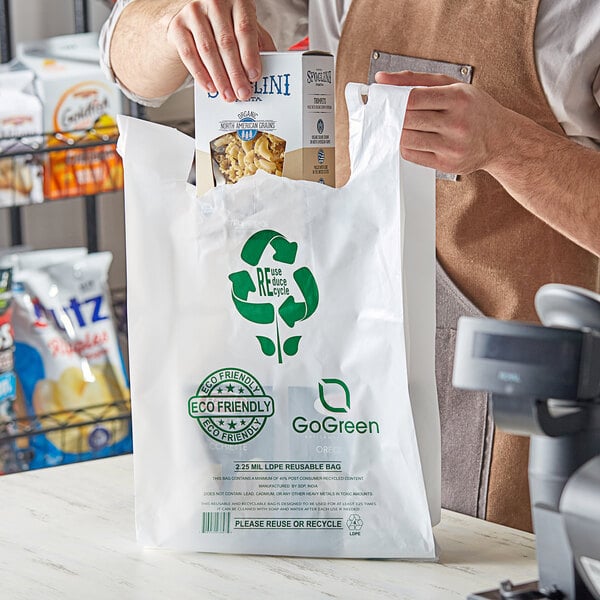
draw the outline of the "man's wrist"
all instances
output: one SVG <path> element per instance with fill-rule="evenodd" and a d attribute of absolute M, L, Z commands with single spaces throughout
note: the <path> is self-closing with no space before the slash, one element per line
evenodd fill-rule
<path fill-rule="evenodd" d="M 502 179 L 509 173 L 513 172 L 516 165 L 526 162 L 530 156 L 530 152 L 538 150 L 531 142 L 538 138 L 534 131 L 540 126 L 519 113 L 503 107 L 503 113 L 497 121 L 498 125 L 488 137 L 488 159 L 483 169 L 502 183 Z M 535 139 L 530 139 L 533 134 Z"/>

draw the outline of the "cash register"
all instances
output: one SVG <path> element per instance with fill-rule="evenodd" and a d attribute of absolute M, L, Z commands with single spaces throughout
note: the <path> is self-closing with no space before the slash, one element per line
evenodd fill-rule
<path fill-rule="evenodd" d="M 453 380 L 456 388 L 489 392 L 495 425 L 508 432 L 531 437 L 529 461 L 529 478 L 533 521 L 540 581 L 514 586 L 508 578 L 495 589 L 470 595 L 468 600 L 530 600 L 547 598 L 553 600 L 600 600 L 600 295 L 572 286 L 549 284 L 540 288 L 535 297 L 535 306 L 542 325 L 484 318 L 461 318 L 458 325 Z"/>

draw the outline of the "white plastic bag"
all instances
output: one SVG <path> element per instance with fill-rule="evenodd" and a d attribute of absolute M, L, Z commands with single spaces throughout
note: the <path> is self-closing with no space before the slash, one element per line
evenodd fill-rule
<path fill-rule="evenodd" d="M 234 185 L 221 186 L 198 198 L 186 183 L 195 142 L 174 130 L 127 118 L 121 119 L 119 149 L 124 160 L 128 274 L 128 307 L 138 540 L 144 544 L 205 551 L 308 556 L 433 558 L 435 554 L 431 523 L 439 518 L 439 433 L 433 364 L 434 310 L 434 172 L 400 161 L 399 142 L 409 89 L 350 84 L 347 93 L 351 123 L 352 178 L 342 190 L 258 173 Z M 405 337 L 414 390 L 413 405 L 421 442 L 418 449 L 410 401 Z M 408 324 L 407 310 L 416 315 Z"/>

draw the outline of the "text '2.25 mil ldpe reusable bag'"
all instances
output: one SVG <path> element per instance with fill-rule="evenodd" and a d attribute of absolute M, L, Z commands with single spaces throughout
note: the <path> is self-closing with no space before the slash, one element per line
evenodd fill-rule
<path fill-rule="evenodd" d="M 172 129 L 123 117 L 119 150 L 124 159 L 128 277 L 128 305 L 137 533 L 142 544 L 200 551 L 334 557 L 435 558 L 432 524 L 439 519 L 439 434 L 433 362 L 434 324 L 434 172 L 400 160 L 399 143 L 409 90 L 396 87 L 348 85 L 352 174 L 349 184 L 340 189 L 258 173 L 234 185 L 220 186 L 198 198 L 186 182 L 194 150 L 193 140 Z"/>

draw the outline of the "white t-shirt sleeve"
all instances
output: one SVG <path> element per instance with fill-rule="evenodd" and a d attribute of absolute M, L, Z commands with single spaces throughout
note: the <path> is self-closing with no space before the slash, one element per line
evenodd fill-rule
<path fill-rule="evenodd" d="M 132 92 L 118 80 L 111 66 L 110 57 L 110 47 L 113 33 L 117 22 L 120 17 L 123 10 L 132 0 L 117 0 L 109 16 L 102 27 L 99 38 L 100 56 L 100 65 L 103 72 L 108 79 L 113 82 L 119 87 L 126 97 L 142 105 L 152 107 L 157 107 L 163 104 L 172 94 L 157 98 L 145 98 L 137 95 Z M 191 74 L 177 91 L 193 84 L 193 79 Z"/>
<path fill-rule="evenodd" d="M 586 146 L 600 150 L 600 2 L 596 0 L 541 0 L 539 5 L 534 44 L 537 69 L 539 78 L 549 104 L 555 116 L 568 137 Z"/>
<path fill-rule="evenodd" d="M 256 0 L 257 17 L 259 22 L 269 33 L 272 37 L 276 47 L 280 51 L 284 51 L 292 45 L 298 42 L 308 35 L 308 0 Z"/>
<path fill-rule="evenodd" d="M 346 15 L 350 7 L 351 0 L 309 0 L 309 5 L 308 10 L 310 46 L 312 50 L 319 50 L 337 53 L 337 49 Z"/>

